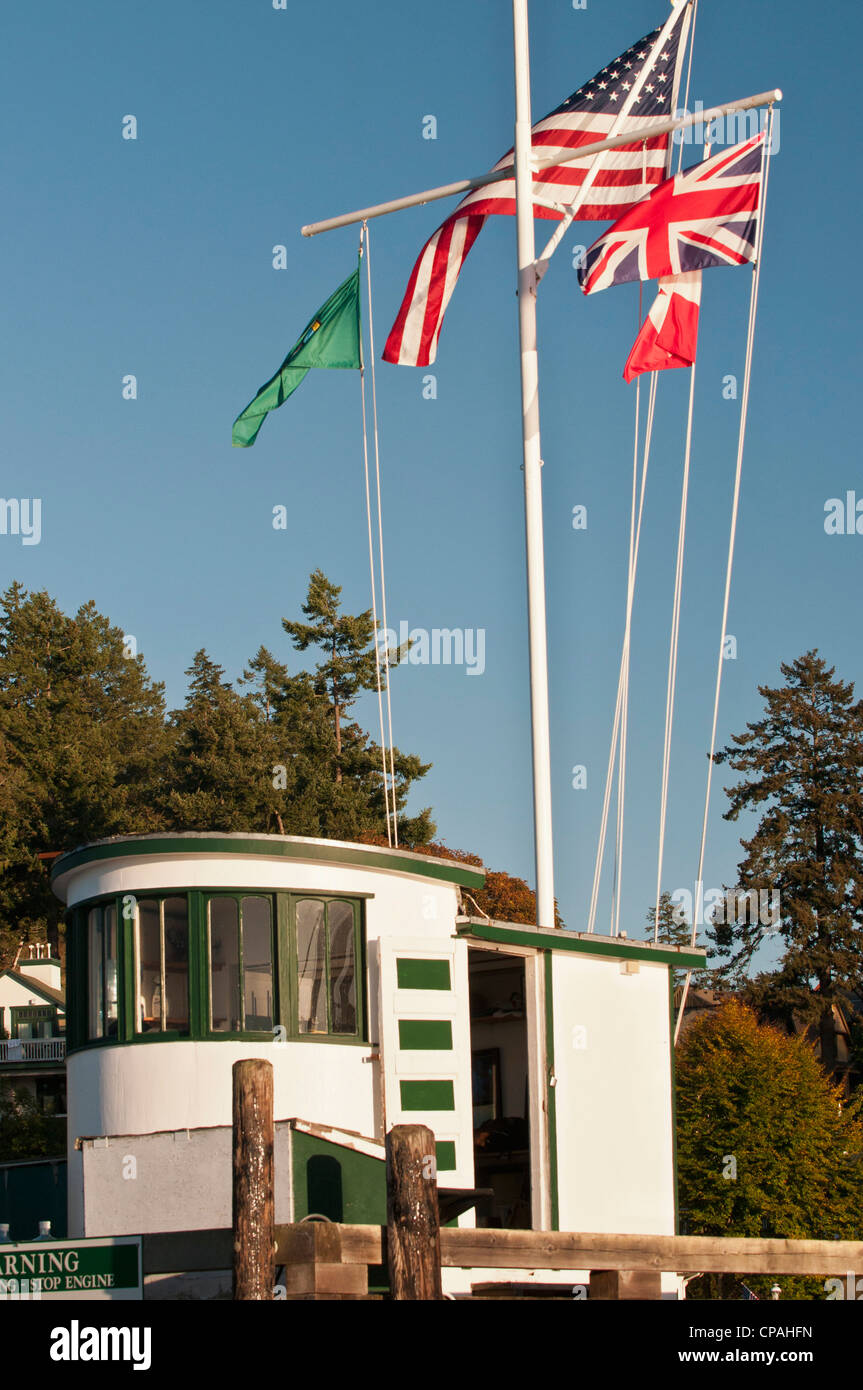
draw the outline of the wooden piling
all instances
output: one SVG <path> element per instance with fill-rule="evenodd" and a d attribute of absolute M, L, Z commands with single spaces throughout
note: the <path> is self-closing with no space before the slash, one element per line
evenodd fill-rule
<path fill-rule="evenodd" d="M 272 1301 L 275 1278 L 273 1069 L 271 1063 L 259 1058 L 235 1062 L 232 1069 L 233 1089 L 233 1298 L 237 1300 Z"/>
<path fill-rule="evenodd" d="M 428 1127 L 420 1125 L 399 1125 L 392 1128 L 386 1136 L 387 1217 L 387 1261 L 392 1299 L 437 1300 L 442 1299 L 440 1226 L 436 1174 L 435 1143 L 434 1134 Z"/>

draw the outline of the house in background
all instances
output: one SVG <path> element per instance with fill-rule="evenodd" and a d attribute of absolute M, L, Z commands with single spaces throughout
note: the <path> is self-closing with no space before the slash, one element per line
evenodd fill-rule
<path fill-rule="evenodd" d="M 61 986 L 61 963 L 46 945 L 25 945 L 14 966 L 0 973 L 0 1087 L 31 1092 L 44 1112 L 64 1116 L 66 1112 L 66 1079 L 65 996 Z"/>

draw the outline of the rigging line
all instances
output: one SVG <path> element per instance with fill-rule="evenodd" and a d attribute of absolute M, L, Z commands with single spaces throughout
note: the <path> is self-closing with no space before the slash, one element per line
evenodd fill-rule
<path fill-rule="evenodd" d="M 690 89 L 690 82 L 693 62 L 694 46 L 699 0 L 694 0 L 694 5 L 692 15 L 687 73 L 683 110 L 688 112 L 688 104 Z M 684 138 L 682 130 L 679 148 L 677 173 L 681 172 L 683 153 Z"/>
<path fill-rule="evenodd" d="M 381 584 L 382 616 L 385 634 L 388 630 L 383 538 L 379 439 L 376 391 L 376 377 L 370 257 L 370 241 L 368 225 L 364 221 L 363 226 L 365 240 L 369 320 L 369 337 L 371 362 L 372 405 L 379 553 L 379 564 Z M 397 802 L 394 763 L 394 749 L 388 649 L 385 643 L 383 656 L 389 741 L 389 759 L 391 794 L 393 813 L 393 845 L 398 848 Z"/>
<path fill-rule="evenodd" d="M 756 320 L 759 291 L 774 114 L 773 104 L 768 107 L 767 131 L 762 158 L 762 186 L 760 214 L 756 242 L 756 251 L 751 289 L 739 431 L 723 607 L 712 720 L 710 747 L 694 909 L 690 945 L 695 945 L 703 901 L 703 873 L 722 675 L 737 523 L 753 358 Z M 684 983 L 674 1034 L 675 1046 L 679 1037 L 691 980 L 692 972 L 688 970 Z"/>
<path fill-rule="evenodd" d="M 618 770 L 616 838 L 612 897 L 611 936 L 619 935 L 622 889 L 626 764 L 628 744 L 628 715 L 630 652 L 627 646 L 623 674 L 623 691 L 621 707 Z M 631 499 L 627 592 L 633 579 L 635 536 L 635 522 L 637 501 L 638 450 L 640 415 L 640 397 L 641 375 L 636 382 L 633 469 Z M 638 281 L 638 295 L 637 334 L 640 330 L 643 310 L 643 281 Z"/>
<path fill-rule="evenodd" d="M 640 494 L 633 569 L 627 595 L 627 609 L 612 735 L 606 779 L 601 824 L 596 857 L 587 932 L 594 933 L 602 867 L 604 856 L 614 763 L 617 747 L 622 701 L 624 661 L 628 661 L 631 627 L 631 619 L 647 474 L 651 443 L 656 394 L 657 374 L 652 372 L 648 403 Z"/>
<path fill-rule="evenodd" d="M 390 814 L 390 801 L 386 752 L 386 742 L 384 722 L 376 588 L 369 469 L 365 369 L 362 351 L 362 332 L 360 338 L 360 376 L 362 407 L 363 453 L 366 506 L 374 632 L 376 683 L 381 741 L 382 770 L 386 817 L 388 846 L 392 846 L 392 832 Z M 361 228 L 359 254 L 363 256 L 363 232 Z"/>
<path fill-rule="evenodd" d="M 691 455 L 695 385 L 695 363 L 690 368 L 690 386 L 678 540 L 668 668 L 664 742 L 661 784 L 656 896 L 654 926 L 654 943 L 659 940 L 659 919 L 661 892 L 661 883 L 667 815 L 668 792 L 679 642 L 680 617 L 682 602 L 682 585 Z"/>

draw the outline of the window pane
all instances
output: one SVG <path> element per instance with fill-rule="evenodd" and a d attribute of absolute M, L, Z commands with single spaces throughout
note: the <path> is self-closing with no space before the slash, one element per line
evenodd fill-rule
<path fill-rule="evenodd" d="M 215 1031 L 240 1031 L 239 950 L 238 909 L 236 901 L 229 898 L 214 898 L 209 901 L 210 985 L 211 1028 Z"/>
<path fill-rule="evenodd" d="M 331 902 L 328 907 L 329 952 L 330 972 L 330 1012 L 332 1033 L 354 1034 L 357 1030 L 354 914 L 351 905 L 344 902 Z"/>
<path fill-rule="evenodd" d="M 164 1008 L 164 1028 L 187 1033 L 189 1024 L 189 990 L 188 986 L 189 960 L 187 901 L 185 895 L 165 899 L 162 905 L 163 914 L 165 1003 Z"/>
<path fill-rule="evenodd" d="M 104 988 L 105 1010 L 105 1037 L 116 1037 L 118 1033 L 118 972 L 117 949 L 117 926 L 115 909 L 113 905 L 104 908 Z"/>
<path fill-rule="evenodd" d="M 271 1031 L 273 1024 L 272 938 L 270 901 L 260 897 L 247 897 L 242 900 L 242 927 L 245 1030 Z"/>
<path fill-rule="evenodd" d="M 161 939 L 159 907 L 158 900 L 138 900 L 137 908 L 138 993 L 136 1031 L 143 1033 L 160 1030 L 162 1025 Z"/>
<path fill-rule="evenodd" d="M 88 1036 L 93 1039 L 104 1036 L 103 951 L 103 933 L 102 910 L 94 907 L 88 914 L 88 970 L 89 974 L 88 1005 L 89 1023 Z"/>
<path fill-rule="evenodd" d="M 327 1033 L 325 978 L 326 965 L 325 944 L 324 904 L 313 900 L 299 901 L 296 909 L 298 968 L 298 1024 L 300 1033 Z"/>

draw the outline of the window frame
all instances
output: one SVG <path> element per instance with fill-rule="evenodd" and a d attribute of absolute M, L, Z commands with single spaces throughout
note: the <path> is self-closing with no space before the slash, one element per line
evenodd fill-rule
<path fill-rule="evenodd" d="M 131 985 L 124 974 L 124 994 L 128 996 L 128 1026 L 124 1033 L 124 1041 L 142 1042 L 155 1039 L 172 1041 L 193 1039 L 193 957 L 195 953 L 192 922 L 191 894 L 187 889 L 155 890 L 118 896 L 118 903 L 122 904 L 125 898 L 135 898 L 136 912 L 128 918 L 130 933 Z M 156 1029 L 146 1032 L 138 1031 L 137 1023 L 140 958 L 140 921 L 137 909 L 140 901 L 156 901 L 159 905 L 160 971 L 163 1007 L 166 981 L 165 964 L 165 924 L 164 903 L 168 900 L 182 897 L 186 898 L 188 1027 L 184 1029 Z"/>
<path fill-rule="evenodd" d="M 368 968 L 366 902 L 374 894 L 236 886 L 175 885 L 169 888 L 143 888 L 136 892 L 100 894 L 86 899 L 66 910 L 68 987 L 67 1016 L 67 1055 L 79 1050 L 123 1044 L 148 1045 L 179 1041 L 285 1041 L 296 1043 L 368 1047 Z M 272 1030 L 213 1031 L 210 1024 L 209 934 L 208 899 L 219 896 L 267 898 L 271 906 L 271 943 L 273 967 L 274 1020 Z M 357 1032 L 353 1033 L 299 1033 L 296 903 L 307 900 L 348 902 L 353 908 L 356 979 Z M 124 907 L 131 896 L 136 901 L 186 897 L 189 938 L 189 1031 L 168 1030 L 136 1033 L 137 950 L 136 945 L 136 913 L 124 914 Z M 115 1037 L 89 1038 L 89 959 L 88 914 L 92 908 L 114 906 L 117 923 L 118 1029 Z M 328 1023 L 330 980 L 327 975 Z"/>
<path fill-rule="evenodd" d="M 200 889 L 202 909 L 200 923 L 200 944 L 203 957 L 206 1000 L 202 1020 L 203 1030 L 201 1036 L 208 1040 L 245 1039 L 273 1041 L 280 1022 L 279 939 L 276 893 L 259 889 L 218 889 Z M 270 930 L 271 972 L 273 995 L 273 1026 L 267 1030 L 215 1030 L 212 1025 L 212 1016 L 209 903 L 215 899 L 229 899 L 237 903 L 237 923 L 240 1008 L 245 1016 L 245 972 L 243 958 L 243 935 L 242 902 L 243 898 L 261 898 L 268 902 L 270 909 Z"/>
<path fill-rule="evenodd" d="M 345 894 L 306 891 L 289 893 L 289 916 L 287 938 L 289 944 L 292 1029 L 289 1035 L 292 1040 L 344 1044 L 367 1043 L 366 1024 L 367 1015 L 366 998 L 366 967 L 364 899 Z M 304 901 L 320 902 L 325 905 L 325 991 L 327 1018 L 327 1032 L 299 1032 L 299 965 L 297 919 L 297 906 Z M 336 1033 L 331 1030 L 330 1021 L 331 999 L 329 908 L 331 902 L 349 903 L 353 911 L 353 920 L 357 1027 L 353 1033 Z"/>

